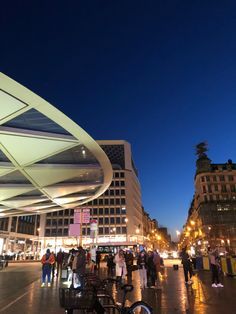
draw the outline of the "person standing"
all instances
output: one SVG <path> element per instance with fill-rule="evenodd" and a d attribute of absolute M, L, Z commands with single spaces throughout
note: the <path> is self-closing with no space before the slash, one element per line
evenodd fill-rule
<path fill-rule="evenodd" d="M 181 262 L 183 265 L 185 281 L 185 284 L 192 284 L 192 279 L 191 281 L 192 275 L 192 267 L 189 255 L 186 250 L 188 250 L 187 249 L 186 245 L 182 250 L 181 255 L 182 260 Z"/>
<path fill-rule="evenodd" d="M 156 266 L 154 262 L 154 253 L 151 251 L 148 252 L 147 261 L 147 270 L 148 282 L 148 286 L 150 286 L 150 288 L 155 288 L 155 283 L 157 275 L 156 268 Z"/>
<path fill-rule="evenodd" d="M 214 249 L 210 250 L 209 256 L 210 262 L 210 266 L 212 274 L 212 287 L 215 288 L 220 287 L 224 287 L 220 282 L 219 278 L 219 274 L 220 264 L 219 257 L 217 249 L 213 250 Z"/>
<path fill-rule="evenodd" d="M 96 251 L 96 269 L 99 270 L 100 268 L 101 255 L 99 251 Z"/>
<path fill-rule="evenodd" d="M 114 255 L 113 257 L 112 253 L 109 253 L 108 257 L 107 255 L 107 260 L 108 276 L 113 276 L 113 270 L 115 265 L 114 262 Z"/>
<path fill-rule="evenodd" d="M 114 262 L 116 265 L 116 275 L 117 279 L 121 284 L 123 278 L 126 276 L 127 272 L 125 260 L 124 253 L 122 249 L 120 249 L 118 253 L 115 255 Z"/>
<path fill-rule="evenodd" d="M 43 287 L 45 286 L 46 278 L 47 277 L 48 288 L 49 287 L 51 286 L 51 278 L 52 266 L 55 262 L 55 258 L 54 258 L 53 254 L 50 253 L 50 249 L 47 249 L 46 254 L 44 254 L 41 260 L 42 266 L 42 282 L 41 287 Z"/>
<path fill-rule="evenodd" d="M 125 255 L 125 260 L 126 264 L 127 272 L 128 281 L 132 281 L 132 272 L 133 262 L 134 258 L 132 253 L 131 250 L 128 250 Z"/>
<path fill-rule="evenodd" d="M 147 257 L 145 252 L 144 250 L 138 255 L 137 264 L 139 268 L 139 273 L 140 279 L 141 289 L 147 288 Z"/>
<path fill-rule="evenodd" d="M 72 268 L 72 269 L 74 273 L 74 282 L 73 284 L 74 288 L 79 288 L 77 287 L 83 288 L 84 286 L 84 277 L 86 270 L 86 255 L 85 250 L 81 247 L 83 246 L 79 246 L 75 257 L 73 261 Z"/>
<path fill-rule="evenodd" d="M 60 250 L 57 254 L 56 258 L 57 266 L 57 277 L 59 277 L 61 275 L 63 262 L 64 258 L 64 254 L 61 249 Z"/>

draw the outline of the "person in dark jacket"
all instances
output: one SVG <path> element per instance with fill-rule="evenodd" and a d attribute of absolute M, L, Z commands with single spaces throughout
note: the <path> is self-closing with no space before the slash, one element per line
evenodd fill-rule
<path fill-rule="evenodd" d="M 140 279 L 141 289 L 147 288 L 147 257 L 145 251 L 141 251 L 139 255 L 138 254 L 137 264 L 139 268 L 139 273 Z"/>
<path fill-rule="evenodd" d="M 74 287 L 78 287 L 83 288 L 84 286 L 84 277 L 86 270 L 86 253 L 82 246 L 80 246 L 79 245 L 78 250 L 73 261 L 72 268 L 73 272 L 77 275 L 74 275 Z"/>
<path fill-rule="evenodd" d="M 125 260 L 126 264 L 127 272 L 128 281 L 131 281 L 132 279 L 132 272 L 133 262 L 134 258 L 132 253 L 131 250 L 128 250 L 125 255 Z"/>
<path fill-rule="evenodd" d="M 56 258 L 57 266 L 57 276 L 58 278 L 61 274 L 62 270 L 62 266 L 64 258 L 64 255 L 61 249 L 57 254 Z"/>
<path fill-rule="evenodd" d="M 188 247 L 184 247 L 181 253 L 182 262 L 184 271 L 185 281 L 186 284 L 192 284 L 192 280 L 191 279 L 193 274 L 192 270 L 192 266 L 190 258 L 188 253 L 186 252 L 187 248 Z"/>
<path fill-rule="evenodd" d="M 115 265 L 114 260 L 114 255 L 112 253 L 108 253 L 110 254 L 107 256 L 107 264 L 108 272 L 108 276 L 112 276 L 113 274 Z"/>
<path fill-rule="evenodd" d="M 150 288 L 155 288 L 155 282 L 157 277 L 156 266 L 154 262 L 154 253 L 151 251 L 148 252 L 147 261 L 147 270 L 148 282 L 148 286 L 152 287 Z"/>

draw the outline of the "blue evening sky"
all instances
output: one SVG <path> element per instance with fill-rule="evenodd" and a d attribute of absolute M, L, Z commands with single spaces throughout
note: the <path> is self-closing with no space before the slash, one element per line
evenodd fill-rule
<path fill-rule="evenodd" d="M 0 14 L 0 31 L 1 35 L 0 58 L 0 70 L 32 90 L 53 104 L 78 123 L 95 139 L 125 139 L 131 143 L 135 162 L 138 169 L 142 190 L 143 205 L 147 211 L 163 225 L 167 226 L 172 233 L 181 228 L 185 221 L 194 190 L 193 183 L 195 164 L 194 146 L 200 141 L 207 140 L 209 144 L 209 157 L 215 162 L 226 162 L 229 157 L 236 162 L 236 122 L 236 1 L 218 0 L 169 0 L 121 1 L 85 0 L 83 1 L 13 1 L 2 4 Z"/>

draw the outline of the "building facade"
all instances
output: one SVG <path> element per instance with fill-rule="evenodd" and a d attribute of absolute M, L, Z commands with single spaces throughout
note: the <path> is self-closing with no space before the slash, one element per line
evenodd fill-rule
<path fill-rule="evenodd" d="M 181 238 L 182 246 L 186 244 L 195 245 L 199 250 L 206 251 L 208 246 L 219 246 L 224 250 L 236 252 L 236 164 L 229 160 L 225 163 L 221 164 L 212 163 L 204 151 L 200 154 L 196 163 L 195 186 L 195 194 L 189 210 L 188 219 L 184 227 L 184 231 Z"/>
<path fill-rule="evenodd" d="M 141 198 L 141 190 L 138 178 L 138 174 L 133 162 L 130 143 L 123 141 L 98 141 L 98 143 L 108 157 L 112 165 L 113 171 L 113 179 L 108 189 L 102 195 L 82 206 L 90 209 L 91 219 L 98 221 L 98 233 L 96 241 L 99 246 L 135 246 L 144 242 L 143 213 Z M 49 213 L 43 217 L 41 215 L 41 222 L 40 229 L 45 230 L 44 236 L 45 246 L 54 246 L 57 241 L 56 246 L 66 248 L 78 244 L 78 239 L 68 237 L 69 224 L 73 223 L 74 208 L 54 213 Z M 92 241 L 90 235 L 90 225 L 83 224 L 82 229 L 82 241 L 83 245 L 89 245 Z"/>

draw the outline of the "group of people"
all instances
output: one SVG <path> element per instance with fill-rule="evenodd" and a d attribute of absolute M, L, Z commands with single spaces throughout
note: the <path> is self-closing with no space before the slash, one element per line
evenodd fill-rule
<path fill-rule="evenodd" d="M 208 251 L 210 266 L 211 271 L 212 275 L 212 288 L 225 287 L 220 283 L 220 279 L 221 267 L 219 253 L 217 249 L 218 248 L 211 248 L 209 247 Z M 187 247 L 184 247 L 181 253 L 181 257 L 183 266 L 185 281 L 186 284 L 190 285 L 194 282 L 192 280 L 193 272 L 193 264 L 191 258 L 187 252 Z"/>
<path fill-rule="evenodd" d="M 44 287 L 47 280 L 47 284 L 49 288 L 51 285 L 51 277 L 54 277 L 55 275 L 55 269 L 57 269 L 56 274 L 57 277 L 59 277 L 62 271 L 62 267 L 64 259 L 64 253 L 60 250 L 57 254 L 57 256 L 54 252 L 50 252 L 50 249 L 47 249 L 41 260 L 42 266 L 42 282 L 41 287 Z"/>
<path fill-rule="evenodd" d="M 121 282 L 123 277 L 128 276 L 128 281 L 132 279 L 132 271 L 138 268 L 139 272 L 140 282 L 141 289 L 148 288 L 155 288 L 158 283 L 159 273 L 162 269 L 164 265 L 163 264 L 163 260 L 157 251 L 147 251 L 143 250 L 138 254 L 137 259 L 137 265 L 134 265 L 134 258 L 133 253 L 129 250 L 125 252 L 121 249 L 115 256 L 113 262 L 109 256 L 107 263 L 108 269 L 108 273 L 111 271 L 109 267 L 111 267 L 112 263 L 115 265 L 115 271 L 117 279 Z"/>

